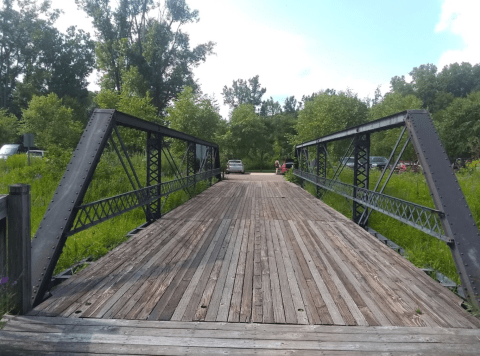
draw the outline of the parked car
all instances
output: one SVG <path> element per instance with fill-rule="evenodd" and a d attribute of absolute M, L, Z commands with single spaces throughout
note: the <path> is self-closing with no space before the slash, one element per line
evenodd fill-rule
<path fill-rule="evenodd" d="M 388 163 L 388 159 L 384 157 L 378 156 L 370 156 L 370 167 L 373 168 L 377 168 L 383 170 L 384 168 Z"/>
<path fill-rule="evenodd" d="M 43 158 L 45 154 L 45 151 L 41 150 L 29 150 L 27 151 L 27 155 L 29 155 L 31 157 Z"/>
<path fill-rule="evenodd" d="M 284 174 L 290 169 L 294 167 L 294 160 L 289 158 L 286 158 L 284 162 L 281 167 L 281 173 Z"/>
<path fill-rule="evenodd" d="M 232 173 L 240 173 L 244 174 L 245 173 L 245 169 L 243 164 L 241 160 L 229 160 L 227 163 L 226 171 L 225 171 L 227 174 Z"/>
<path fill-rule="evenodd" d="M 341 163 L 342 165 L 346 165 L 345 166 L 353 169 L 354 167 L 354 157 L 346 157 L 346 159 L 345 157 Z"/>
<path fill-rule="evenodd" d="M 8 157 L 21 152 L 23 147 L 21 144 L 4 144 L 0 149 L 0 159 L 7 159 Z"/>

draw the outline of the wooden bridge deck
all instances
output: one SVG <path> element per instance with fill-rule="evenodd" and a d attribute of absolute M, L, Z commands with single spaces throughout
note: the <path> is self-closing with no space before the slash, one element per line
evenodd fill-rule
<path fill-rule="evenodd" d="M 171 212 L 55 289 L 52 296 L 33 310 L 29 316 L 39 324 L 49 324 L 56 331 L 74 326 L 81 329 L 111 327 L 122 337 L 124 328 L 133 327 L 146 328 L 136 332 L 146 337 L 155 330 L 163 337 L 161 330 L 186 329 L 175 337 L 188 339 L 180 355 L 195 343 L 194 352 L 210 354 L 204 340 L 197 344 L 188 338 L 202 330 L 218 342 L 209 345 L 220 352 L 244 349 L 271 351 L 291 348 L 300 339 L 305 350 L 314 350 L 322 341 L 347 342 L 341 347 L 366 353 L 392 351 L 393 343 L 415 342 L 419 344 L 431 342 L 437 346 L 425 349 L 440 355 L 458 342 L 480 348 L 480 322 L 461 309 L 461 300 L 402 257 L 353 223 L 300 188 L 274 175 L 231 176 Z M 381 336 L 389 330 L 404 336 L 390 338 Z M 376 346 L 363 348 L 362 342 L 371 343 L 374 334 Z M 138 320 L 163 321 L 167 323 L 143 323 Z M 224 338 L 233 339 L 230 350 Z M 9 327 L 10 322 L 4 332 L 16 335 Z M 263 338 L 255 334 L 260 330 L 266 333 Z M 268 348 L 275 338 L 277 347 Z M 441 337 L 446 330 L 451 339 Z M 279 334 L 290 330 L 293 336 Z M 329 351 L 348 351 L 332 347 Z M 438 342 L 450 345 L 438 348 Z"/>

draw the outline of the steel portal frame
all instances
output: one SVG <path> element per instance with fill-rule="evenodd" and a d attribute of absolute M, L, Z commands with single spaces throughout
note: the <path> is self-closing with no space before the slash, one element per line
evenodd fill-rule
<path fill-rule="evenodd" d="M 202 180 L 207 180 L 214 177 L 221 178 L 220 173 L 219 146 L 215 144 L 178 131 L 113 110 L 97 109 L 93 113 L 86 127 L 49 205 L 42 221 L 32 241 L 32 305 L 36 306 L 41 302 L 50 282 L 54 270 L 68 236 L 138 207 L 144 207 L 147 222 L 161 218 L 161 198 L 181 189 L 186 190 Z M 114 148 L 134 190 L 122 194 L 86 204 L 82 203 L 102 154 L 108 143 Z M 147 156 L 147 172 L 146 187 L 142 187 L 128 154 L 127 149 L 118 130 L 118 126 L 147 132 L 146 150 Z M 180 140 L 187 143 L 187 176 L 183 176 L 172 160 L 165 138 Z M 162 151 L 170 163 L 174 165 L 177 179 L 162 183 Z M 213 161 L 199 173 L 195 150 L 198 145 L 207 147 L 206 151 L 212 158 L 202 157 L 205 161 Z"/>
<path fill-rule="evenodd" d="M 367 226 L 370 209 L 376 210 L 414 227 L 446 242 L 450 248 L 467 298 L 473 305 L 480 306 L 480 234 L 448 159 L 446 153 L 428 112 L 424 110 L 408 110 L 361 125 L 343 130 L 296 146 L 298 162 L 293 174 L 312 183 L 324 190 L 332 191 L 353 200 L 353 220 L 363 227 Z M 376 191 L 387 170 L 387 164 L 373 192 L 368 189 L 369 169 L 369 135 L 375 132 L 392 129 L 398 127 L 404 128 L 389 158 L 390 163 L 405 131 L 409 136 L 396 160 L 396 165 L 408 142 L 412 142 L 436 208 L 432 209 L 383 194 L 385 186 L 392 173 L 392 169 L 380 190 Z M 306 171 L 300 153 L 307 151 L 309 147 L 317 147 L 317 152 L 325 148 L 328 143 L 348 138 L 353 139 L 354 153 L 354 185 L 339 182 L 337 172 L 343 169 L 344 164 L 339 166 L 333 180 L 326 177 L 326 169 L 320 169 L 320 164 L 325 165 L 322 156 L 317 153 L 316 158 L 317 174 Z"/>

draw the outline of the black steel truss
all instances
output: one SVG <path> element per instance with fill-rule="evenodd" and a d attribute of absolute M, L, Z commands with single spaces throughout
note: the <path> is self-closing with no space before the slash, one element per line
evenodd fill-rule
<path fill-rule="evenodd" d="M 420 230 L 430 235 L 440 239 L 446 242 L 451 242 L 451 239 L 444 234 L 442 227 L 441 220 L 443 212 L 397 198 L 356 186 L 327 178 L 319 177 L 311 173 L 295 170 L 294 174 L 320 187 L 336 193 L 350 199 L 359 206 L 372 209 L 403 222 Z"/>
<path fill-rule="evenodd" d="M 68 165 L 59 185 L 32 242 L 32 278 L 33 286 L 32 301 L 33 307 L 41 302 L 50 282 L 54 269 L 68 236 L 128 211 L 138 207 L 144 208 L 147 222 L 161 217 L 161 198 L 181 189 L 186 189 L 203 180 L 209 179 L 214 176 L 220 178 L 220 163 L 218 155 L 218 145 L 183 133 L 112 110 L 97 110 L 93 113 Z M 102 154 L 108 144 L 115 151 L 133 188 L 132 191 L 87 204 L 82 203 Z M 147 176 L 146 187 L 142 187 L 117 126 L 139 130 L 147 133 L 146 151 L 147 155 Z M 187 153 L 187 177 L 182 175 L 168 149 L 165 138 L 180 140 L 186 142 L 189 149 Z M 210 170 L 197 174 L 198 166 L 195 154 L 197 145 L 207 147 L 206 152 L 213 152 L 214 162 Z M 176 179 L 162 183 L 162 153 L 174 167 Z"/>
<path fill-rule="evenodd" d="M 161 169 L 162 157 L 163 137 L 161 134 L 149 132 L 147 135 L 147 186 L 150 187 L 156 185 L 161 184 Z M 161 217 L 161 199 L 156 199 L 146 204 L 147 208 L 147 220 L 155 220 Z"/>
<path fill-rule="evenodd" d="M 160 183 L 156 185 L 147 187 L 94 202 L 79 206 L 77 209 L 77 216 L 73 228 L 66 234 L 69 236 L 84 230 L 90 227 L 134 209 L 160 200 L 161 197 L 167 196 L 174 192 L 187 188 L 202 180 L 206 180 L 218 174 L 221 169 L 217 169 L 196 174 L 193 180 L 191 176 Z"/>
<path fill-rule="evenodd" d="M 354 187 L 369 189 L 369 172 L 370 164 L 369 160 L 370 152 L 370 133 L 364 133 L 355 136 L 354 143 Z M 360 222 L 360 218 L 366 210 L 366 205 L 359 203 L 359 199 L 356 199 L 358 190 L 356 188 L 353 193 L 353 220 L 356 224 Z"/>
<path fill-rule="evenodd" d="M 332 191 L 353 200 L 353 220 L 366 228 L 371 209 L 376 210 L 447 242 L 451 250 L 462 284 L 463 291 L 473 305 L 480 306 L 480 234 L 448 159 L 428 112 L 421 110 L 409 110 L 361 125 L 343 130 L 296 146 L 297 157 L 299 161 L 298 169 L 294 170 L 294 174 L 326 190 Z M 410 141 L 414 146 L 436 208 L 432 209 L 382 194 L 386 185 L 393 172 L 392 168 L 383 184 L 380 184 L 388 169 L 384 169 L 373 191 L 368 190 L 369 168 L 369 141 L 368 134 L 399 127 L 404 127 L 388 161 L 389 167 L 405 131 L 409 136 L 399 153 L 393 166 L 397 165 L 402 153 Z M 321 155 L 317 154 L 317 174 L 313 174 L 300 163 L 300 153 L 313 146 L 323 145 L 346 138 L 353 138 L 355 162 L 353 186 L 336 180 L 345 164 L 339 164 L 333 179 L 327 179 L 318 169 Z"/>

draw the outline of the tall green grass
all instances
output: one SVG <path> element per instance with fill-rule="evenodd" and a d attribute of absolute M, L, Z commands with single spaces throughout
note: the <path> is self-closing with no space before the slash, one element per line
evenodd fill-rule
<path fill-rule="evenodd" d="M 369 226 L 405 249 L 405 257 L 418 267 L 423 268 L 432 268 L 442 273 L 459 284 L 460 280 L 450 249 L 444 242 L 378 212 L 372 212 L 369 221 Z M 433 208 L 434 204 L 429 192 L 428 186 L 423 175 L 418 173 L 407 172 L 399 174 L 393 174 L 384 192 L 385 194 Z M 480 169 L 466 169 L 456 174 L 460 185 L 477 225 L 480 224 Z M 352 201 L 332 192 L 326 192 L 321 199 L 328 205 L 332 207 L 347 217 L 352 218 Z M 341 176 L 341 180 L 352 185 L 353 179 L 353 170 L 345 169 Z M 371 171 L 370 180 L 370 189 L 373 189 L 380 175 L 380 171 Z M 313 196 L 315 193 L 315 186 L 307 182 L 303 185 Z"/>
<path fill-rule="evenodd" d="M 39 159 L 31 159 L 31 166 L 27 165 L 27 155 L 16 155 L 0 161 L 0 194 L 8 194 L 8 186 L 17 183 L 29 184 L 31 188 L 31 232 L 33 236 L 38 227 L 59 183 L 64 171 L 66 162 L 63 166 L 57 160 Z M 145 222 L 145 214 L 143 208 L 138 208 L 71 236 L 67 240 L 54 272 L 56 274 L 90 256 L 97 259 L 128 239 L 127 233 Z M 87 191 L 83 203 L 91 202 L 130 191 L 133 189 L 129 180 L 116 154 L 111 152 L 104 152 Z M 204 181 L 189 189 L 189 194 L 182 190 L 171 194 L 168 199 L 162 198 L 163 209 L 161 213 L 166 213 L 189 200 L 191 195 L 195 195 L 208 188 L 208 182 Z M 142 186 L 146 186 L 146 157 L 142 154 L 131 155 L 131 160 Z M 10 295 L 5 284 L 0 287 L 0 317 L 9 310 Z M 165 160 L 162 164 L 162 172 L 172 173 Z M 162 182 L 173 180 L 174 176 L 162 176 Z"/>

